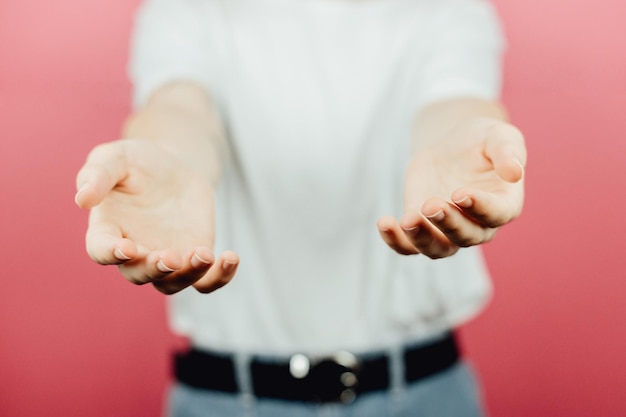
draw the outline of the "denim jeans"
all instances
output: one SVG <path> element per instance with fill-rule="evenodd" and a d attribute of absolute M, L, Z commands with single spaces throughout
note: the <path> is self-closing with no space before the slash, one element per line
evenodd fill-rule
<path fill-rule="evenodd" d="M 410 417 L 482 417 L 486 416 L 482 406 L 479 389 L 470 366 L 466 363 L 461 362 L 440 373 L 417 382 L 395 387 L 389 390 L 367 393 L 360 396 L 351 404 L 315 404 L 253 397 L 248 394 L 235 394 L 204 390 L 190 387 L 180 384 L 174 384 L 170 391 L 167 417 Z"/>

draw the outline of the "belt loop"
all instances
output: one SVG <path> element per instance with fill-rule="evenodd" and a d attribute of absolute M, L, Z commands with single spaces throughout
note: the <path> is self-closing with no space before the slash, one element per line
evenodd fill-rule
<path fill-rule="evenodd" d="M 246 409 L 250 409 L 254 405 L 255 399 L 250 369 L 251 357 L 249 354 L 243 353 L 236 353 L 233 355 L 233 359 L 235 370 L 235 378 L 239 390 L 239 394 L 242 403 Z"/>
<path fill-rule="evenodd" d="M 406 386 L 406 382 L 404 377 L 405 373 L 404 354 L 404 347 L 400 344 L 395 344 L 388 350 L 389 358 L 389 369 L 390 393 L 392 397 L 396 397 L 402 394 Z"/>

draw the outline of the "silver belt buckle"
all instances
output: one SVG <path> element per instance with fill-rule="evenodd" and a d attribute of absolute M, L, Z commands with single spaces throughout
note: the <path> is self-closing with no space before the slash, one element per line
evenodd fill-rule
<path fill-rule="evenodd" d="M 339 394 L 336 400 L 345 404 L 352 403 L 356 398 L 356 388 L 359 382 L 358 377 L 358 373 L 361 367 L 361 364 L 357 356 L 350 352 L 346 351 L 339 351 L 331 355 L 318 358 L 312 358 L 300 353 L 292 355 L 289 362 L 289 371 L 293 378 L 300 379 L 306 378 L 317 364 L 325 362 L 330 362 L 336 364 L 345 369 L 345 372 L 341 373 L 339 377 L 341 385 L 345 388 Z"/>

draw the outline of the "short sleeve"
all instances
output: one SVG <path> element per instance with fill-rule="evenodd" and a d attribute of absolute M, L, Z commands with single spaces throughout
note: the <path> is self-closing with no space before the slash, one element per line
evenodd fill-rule
<path fill-rule="evenodd" d="M 209 52 L 210 38 L 208 17 L 205 6 L 206 2 L 195 0 L 144 0 L 136 14 L 131 40 L 128 70 L 133 87 L 133 107 L 140 107 L 158 87 L 168 82 L 183 79 L 197 82 L 208 88 L 214 70 Z"/>
<path fill-rule="evenodd" d="M 472 97 L 493 100 L 499 98 L 502 81 L 502 57 L 505 45 L 504 35 L 496 12 L 492 5 L 485 0 L 451 0 L 446 2 L 434 20 L 428 32 L 426 53 L 421 64 L 418 97 L 418 108 L 436 101 L 458 97 Z"/>

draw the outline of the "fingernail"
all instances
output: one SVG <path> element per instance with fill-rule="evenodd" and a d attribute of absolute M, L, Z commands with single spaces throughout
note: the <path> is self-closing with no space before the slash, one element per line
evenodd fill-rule
<path fill-rule="evenodd" d="M 114 252 L 114 255 L 118 260 L 125 261 L 132 259 L 132 258 L 126 255 L 120 248 L 116 248 Z"/>
<path fill-rule="evenodd" d="M 76 193 L 75 196 L 75 202 L 78 206 L 78 198 L 81 193 L 90 186 L 88 185 L 90 184 L 83 184 Z"/>
<path fill-rule="evenodd" d="M 439 222 L 441 221 L 445 218 L 445 214 L 442 208 L 441 210 L 440 210 L 432 215 L 428 216 L 425 216 L 430 220 L 435 222 Z"/>
<path fill-rule="evenodd" d="M 191 263 L 192 267 L 197 268 L 210 264 L 211 262 L 202 258 L 197 252 L 194 252 L 194 254 L 191 259 Z"/>
<path fill-rule="evenodd" d="M 408 219 L 409 220 L 401 219 L 399 224 L 402 230 L 410 232 L 411 231 L 413 231 L 417 229 L 419 225 L 416 222 L 415 218 L 407 217 Z"/>
<path fill-rule="evenodd" d="M 228 261 L 224 261 L 222 265 L 223 270 L 228 273 L 234 271 L 232 270 L 236 267 L 236 263 L 232 263 Z"/>
<path fill-rule="evenodd" d="M 160 261 L 157 264 L 157 269 L 161 272 L 167 273 L 176 271 L 166 266 L 162 260 L 158 260 Z"/>
<path fill-rule="evenodd" d="M 470 208 L 473 204 L 473 200 L 469 196 L 465 196 L 465 197 L 457 201 L 454 201 L 455 204 L 460 207 L 466 208 Z"/>

